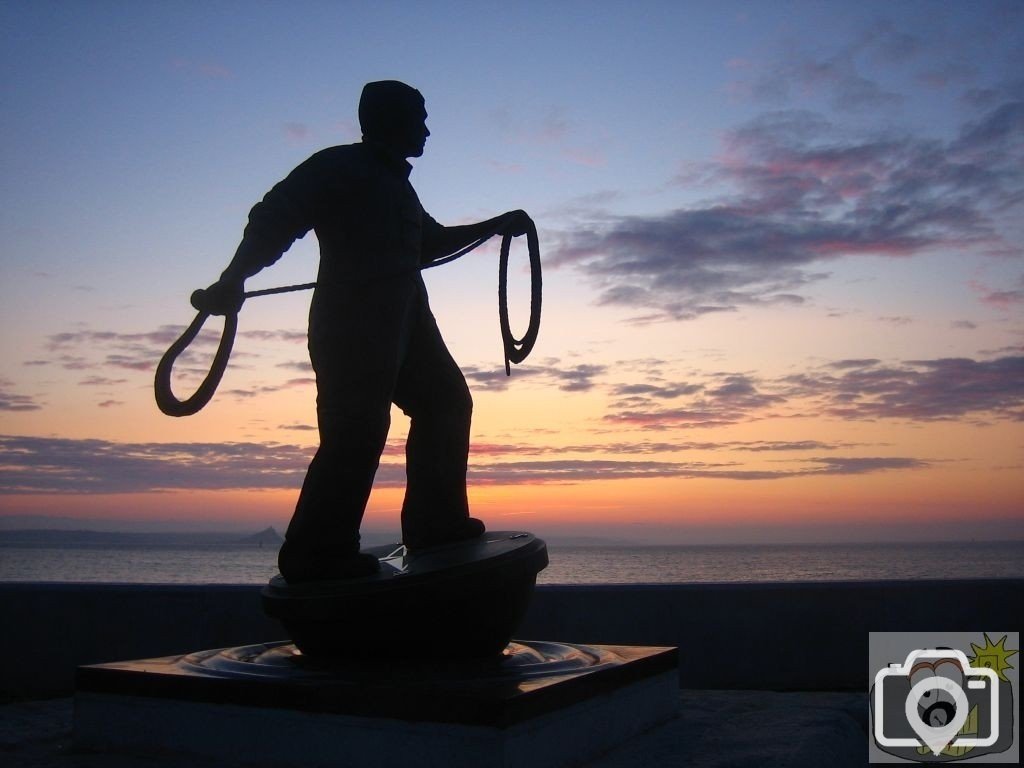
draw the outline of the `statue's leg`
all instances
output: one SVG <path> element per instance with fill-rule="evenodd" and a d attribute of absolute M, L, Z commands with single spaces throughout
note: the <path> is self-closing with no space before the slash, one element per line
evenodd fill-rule
<path fill-rule="evenodd" d="M 360 576 L 377 568 L 375 558 L 359 554 L 359 528 L 390 426 L 390 407 L 406 339 L 412 293 L 407 285 L 372 285 L 317 298 L 324 311 L 312 311 L 309 348 L 317 382 L 317 412 L 320 446 L 310 463 L 279 559 L 282 575 L 291 582 Z"/>
<path fill-rule="evenodd" d="M 469 517 L 466 483 L 472 409 L 472 399 L 465 378 L 446 347 L 427 303 L 425 291 L 417 307 L 406 354 L 401 367 L 393 401 L 412 419 L 406 448 L 407 468 L 407 487 L 401 515 L 404 542 L 413 549 L 472 537 L 483 532 L 483 525 Z"/>
<path fill-rule="evenodd" d="M 363 575 L 376 571 L 375 560 L 359 556 L 359 529 L 388 430 L 390 402 L 385 409 L 369 409 L 361 414 L 329 412 L 317 408 L 321 443 L 309 466 L 279 558 L 282 573 L 287 581 L 307 581 Z"/>

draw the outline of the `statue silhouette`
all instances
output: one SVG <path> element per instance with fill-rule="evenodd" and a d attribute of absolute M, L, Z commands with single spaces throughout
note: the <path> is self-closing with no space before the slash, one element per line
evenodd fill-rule
<path fill-rule="evenodd" d="M 370 575 L 378 569 L 377 557 L 359 551 L 359 528 L 389 429 L 391 403 L 397 404 L 411 419 L 406 449 L 407 485 L 400 518 L 405 546 L 413 550 L 479 537 L 485 524 L 469 515 L 466 485 L 472 401 L 465 379 L 446 347 L 430 309 L 420 268 L 493 234 L 518 236 L 534 226 L 524 211 L 512 211 L 476 224 L 444 227 L 425 212 L 408 178 L 412 167 L 405 159 L 422 155 L 429 132 L 424 97 L 415 89 L 396 80 L 367 83 L 358 103 L 362 142 L 321 150 L 299 165 L 252 208 L 242 241 L 225 272 L 206 291 L 203 310 L 217 314 L 236 314 L 243 300 L 245 280 L 273 262 L 312 228 L 319 239 L 321 258 L 309 316 L 308 348 L 316 377 L 319 447 L 311 462 L 279 556 L 280 573 L 290 583 Z"/>

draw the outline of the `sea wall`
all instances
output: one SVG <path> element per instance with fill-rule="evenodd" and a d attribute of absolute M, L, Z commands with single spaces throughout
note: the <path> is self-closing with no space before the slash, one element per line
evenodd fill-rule
<path fill-rule="evenodd" d="M 572 642 L 679 646 L 680 686 L 688 688 L 787 690 L 864 690 L 867 677 L 867 644 L 870 631 L 1000 631 L 1018 624 L 1009 606 L 1019 605 L 1024 594 L 1024 578 L 989 580 L 653 585 L 539 586 L 518 637 Z M 61 695 L 71 692 L 77 665 L 185 653 L 190 651 L 285 639 L 280 627 L 261 613 L 259 588 L 249 585 L 133 585 L 45 583 L 0 583 L 0 695 L 7 697 Z M 402 617 L 396 617 L 393 627 L 382 631 L 402 632 Z"/>

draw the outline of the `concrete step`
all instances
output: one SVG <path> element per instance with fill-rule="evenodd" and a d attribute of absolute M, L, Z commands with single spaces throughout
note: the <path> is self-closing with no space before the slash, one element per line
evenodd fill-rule
<path fill-rule="evenodd" d="M 867 698 L 861 693 L 681 690 L 678 717 L 635 738 L 593 760 L 580 768 L 645 768 L 649 766 L 703 768 L 806 768 L 861 766 L 867 764 Z M 0 753 L 6 768 L 128 768 L 140 765 L 138 756 L 92 753 L 76 753 L 71 750 L 72 698 L 6 704 L 0 707 Z M 164 754 L 144 758 L 146 768 L 204 768 L 225 763 Z"/>

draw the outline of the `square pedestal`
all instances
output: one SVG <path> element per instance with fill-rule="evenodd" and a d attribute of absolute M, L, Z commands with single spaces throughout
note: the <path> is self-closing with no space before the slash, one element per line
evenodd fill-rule
<path fill-rule="evenodd" d="M 377 768 L 419 766 L 423 768 L 555 768 L 576 765 L 675 715 L 678 705 L 676 649 L 628 646 L 569 646 L 564 644 L 532 643 L 540 662 L 499 674 L 451 674 L 451 669 L 408 668 L 368 669 L 354 666 L 312 673 L 243 663 L 241 652 L 262 647 L 280 655 L 288 647 L 280 644 L 80 667 L 75 704 L 74 740 L 76 748 L 147 754 L 177 752 L 251 764 Z M 551 648 L 571 648 L 596 660 L 588 664 L 559 662 Z M 516 641 L 510 647 L 531 647 L 531 642 Z"/>

